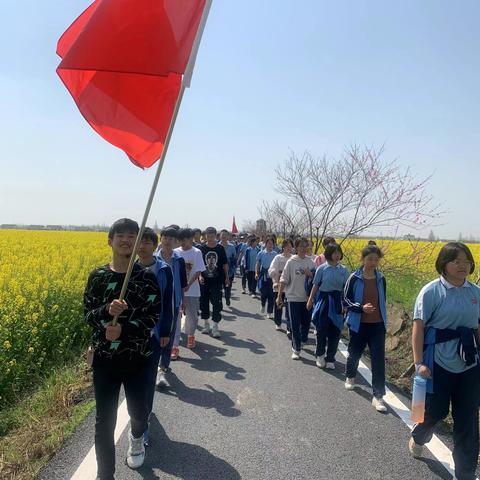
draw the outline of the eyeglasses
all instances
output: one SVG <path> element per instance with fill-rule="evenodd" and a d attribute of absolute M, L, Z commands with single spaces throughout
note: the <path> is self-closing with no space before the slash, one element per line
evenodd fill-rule
<path fill-rule="evenodd" d="M 471 261 L 463 261 L 455 260 L 450 262 L 448 262 L 458 268 L 463 267 L 471 268 L 473 264 Z"/>

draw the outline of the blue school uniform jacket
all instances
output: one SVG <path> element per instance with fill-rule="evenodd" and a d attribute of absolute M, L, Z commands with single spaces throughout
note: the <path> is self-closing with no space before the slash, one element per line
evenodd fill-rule
<path fill-rule="evenodd" d="M 344 294 L 344 304 L 348 310 L 346 318 L 348 326 L 353 332 L 358 333 L 360 326 L 363 309 L 364 284 L 363 275 L 363 267 L 361 267 L 350 275 L 345 285 Z M 382 319 L 385 325 L 387 325 L 386 292 L 386 281 L 384 276 L 377 269 L 375 272 L 378 292 L 379 307 Z"/>
<path fill-rule="evenodd" d="M 162 303 L 162 307 L 158 322 L 152 330 L 158 341 L 162 337 L 169 337 L 173 324 L 174 311 L 173 304 L 173 300 L 174 280 L 172 271 L 168 264 L 158 257 L 154 255 L 155 264 L 146 268 L 155 274 L 161 293 Z"/>

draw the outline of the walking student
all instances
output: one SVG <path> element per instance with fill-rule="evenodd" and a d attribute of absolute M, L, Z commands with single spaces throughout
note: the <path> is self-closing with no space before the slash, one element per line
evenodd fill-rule
<path fill-rule="evenodd" d="M 282 253 L 278 254 L 273 260 L 268 271 L 273 283 L 274 297 L 274 320 L 277 331 L 281 331 L 283 308 L 285 305 L 286 321 L 286 326 L 287 336 L 291 338 L 289 313 L 285 298 L 285 293 L 282 293 L 281 298 L 281 305 L 277 305 L 277 299 L 279 295 L 279 284 L 281 275 L 288 260 L 292 257 L 293 243 L 292 239 L 285 239 L 282 244 Z"/>
<path fill-rule="evenodd" d="M 237 259 L 236 249 L 234 244 L 230 242 L 230 234 L 226 229 L 220 231 L 220 244 L 224 247 L 227 258 L 228 266 L 228 279 L 229 277 L 228 288 L 226 285 L 224 286 L 225 302 L 227 306 L 231 306 L 231 290 L 235 275 L 237 264 Z"/>
<path fill-rule="evenodd" d="M 213 338 L 220 338 L 221 335 L 219 330 L 218 325 L 221 320 L 222 302 L 222 285 L 229 286 L 228 269 L 228 263 L 225 249 L 216 241 L 217 231 L 214 227 L 208 227 L 205 231 L 206 243 L 200 247 L 205 265 L 205 270 L 199 279 L 200 283 L 200 290 L 201 294 L 200 299 L 201 318 L 205 321 L 203 331 L 203 333 L 207 334 L 211 333 Z M 210 303 L 212 306 L 212 313 L 211 315 L 213 323 L 211 330 L 209 321 L 210 317 Z"/>
<path fill-rule="evenodd" d="M 156 381 L 158 387 L 168 387 L 169 383 L 165 375 L 168 371 L 171 360 L 177 360 L 179 352 L 181 322 L 180 309 L 183 304 L 184 290 L 187 285 L 187 280 L 185 262 L 183 258 L 173 249 L 177 246 L 178 229 L 174 226 L 170 226 L 161 230 L 160 237 L 160 245 L 157 251 L 156 256 L 168 264 L 172 271 L 173 277 L 173 301 L 174 315 L 170 341 L 166 347 L 162 349 L 160 364 L 160 368 Z"/>
<path fill-rule="evenodd" d="M 124 387 L 131 424 L 128 436 L 129 444 L 126 461 L 130 468 L 139 468 L 144 462 L 145 454 L 143 435 L 148 423 L 147 391 L 148 381 L 148 358 L 151 354 L 150 334 L 158 321 L 161 308 L 161 294 L 154 274 L 138 265 L 134 265 L 124 301 L 119 300 L 121 290 L 139 228 L 135 221 L 125 218 L 115 221 L 108 232 L 108 243 L 112 250 L 111 262 L 90 272 L 84 296 L 84 314 L 86 322 L 92 327 L 92 345 L 94 349 L 93 364 L 93 381 L 96 404 L 95 445 L 97 464 L 97 475 L 100 480 L 113 480 L 115 471 L 115 449 L 114 434 L 120 387 Z M 161 334 L 167 336 L 171 326 L 166 323 L 162 325 Z M 112 320 L 118 315 L 118 323 L 113 325 Z M 161 341 L 166 342 L 166 337 L 162 336 Z"/>
<path fill-rule="evenodd" d="M 240 271 L 242 288 L 242 294 L 246 294 L 247 282 L 247 272 L 245 266 L 245 254 L 247 249 L 250 245 L 250 241 L 251 237 L 249 236 L 241 243 L 239 245 L 237 249 L 238 254 L 237 257 L 237 263 L 240 267 Z"/>
<path fill-rule="evenodd" d="M 459 480 L 475 480 L 478 461 L 479 449 L 479 427 L 478 408 L 480 395 L 478 345 L 478 326 L 480 315 L 480 290 L 476 285 L 468 281 L 467 277 L 475 272 L 475 263 L 471 252 L 465 244 L 458 242 L 451 242 L 442 247 L 438 255 L 435 266 L 440 277 L 424 286 L 420 292 L 415 303 L 412 342 L 414 360 L 417 374 L 427 379 L 427 389 L 424 421 L 415 425 L 409 444 L 410 451 L 414 457 L 421 457 L 423 450 L 423 445 L 431 440 L 436 424 L 447 416 L 451 408 L 453 420 L 453 458 L 455 466 L 455 478 Z"/>
<path fill-rule="evenodd" d="M 168 344 L 170 340 L 170 335 L 174 319 L 173 304 L 173 290 L 174 286 L 172 270 L 168 264 L 153 254 L 158 246 L 158 236 L 154 230 L 147 227 L 143 233 L 138 252 L 138 258 L 137 263 L 141 266 L 150 270 L 154 273 L 161 293 L 162 304 L 162 308 L 159 319 L 151 334 L 151 341 L 152 353 L 148 358 L 148 374 L 147 401 L 149 416 L 150 416 L 153 408 L 153 404 L 158 368 L 161 355 Z M 144 445 L 149 446 L 151 441 L 148 426 L 143 435 L 144 439 Z"/>
<path fill-rule="evenodd" d="M 194 236 L 193 230 L 186 228 L 178 231 L 178 239 L 181 245 L 174 251 L 184 259 L 186 268 L 187 278 L 187 285 L 184 292 L 185 333 L 187 336 L 187 348 L 195 348 L 195 333 L 198 322 L 198 316 L 200 292 L 199 280 L 201 273 L 205 271 L 205 266 L 201 251 L 193 246 Z"/>
<path fill-rule="evenodd" d="M 253 236 L 250 240 L 249 245 L 245 252 L 245 263 L 246 275 L 248 286 L 249 293 L 252 298 L 256 298 L 257 282 L 255 277 L 256 275 L 256 264 L 257 256 L 260 251 L 260 247 L 258 247 L 258 238 Z"/>
<path fill-rule="evenodd" d="M 344 302 L 347 309 L 347 322 L 349 329 L 349 340 L 345 388 L 352 391 L 355 387 L 355 382 L 359 361 L 367 345 L 368 345 L 371 358 L 372 382 L 373 395 L 372 404 L 377 411 L 383 412 L 387 410 L 383 400 L 385 393 L 385 338 L 387 321 L 386 300 L 386 282 L 385 278 L 378 269 L 378 265 L 383 253 L 377 245 L 368 245 L 361 251 L 362 266 L 350 275 L 345 286 L 344 295 Z"/>
<path fill-rule="evenodd" d="M 340 336 L 344 323 L 342 299 L 344 287 L 349 276 L 348 269 L 340 263 L 343 258 L 342 248 L 336 244 L 328 244 L 324 252 L 326 262 L 317 268 L 313 281 L 313 286 L 307 304 L 307 309 L 312 310 L 313 305 L 312 320 L 316 328 L 316 365 L 320 368 L 335 369 L 335 358 L 338 347 Z"/>
<path fill-rule="evenodd" d="M 335 238 L 328 236 L 327 236 L 322 239 L 322 244 L 324 251 L 328 245 L 332 243 L 336 243 Z M 318 267 L 327 261 L 326 260 L 324 253 L 323 253 L 319 255 L 318 255 L 315 260 L 314 262 L 317 267 Z"/>
<path fill-rule="evenodd" d="M 312 269 L 314 271 L 315 266 L 312 260 L 306 257 L 306 253 L 308 248 L 308 240 L 304 237 L 300 237 L 295 240 L 295 247 L 297 254 L 292 256 L 287 262 L 280 278 L 279 289 L 276 302 L 279 309 L 283 304 L 282 296 L 284 289 L 286 299 L 288 304 L 292 336 L 292 353 L 291 357 L 294 361 L 299 359 L 302 345 L 308 341 L 308 335 L 310 324 L 310 316 L 306 307 L 308 298 L 307 292 L 305 288 L 305 281 L 307 277 L 313 277 Z"/>
<path fill-rule="evenodd" d="M 267 237 L 265 241 L 265 249 L 259 252 L 256 259 L 256 273 L 255 278 L 258 283 L 258 288 L 261 294 L 261 314 L 265 314 L 265 307 L 267 307 L 267 315 L 269 319 L 273 319 L 274 301 L 273 283 L 268 271 L 273 260 L 278 253 L 273 250 L 274 246 L 274 239 L 271 237 Z"/>

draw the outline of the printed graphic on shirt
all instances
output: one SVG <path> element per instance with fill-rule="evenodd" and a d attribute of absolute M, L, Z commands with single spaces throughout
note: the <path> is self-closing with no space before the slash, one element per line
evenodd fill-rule
<path fill-rule="evenodd" d="M 185 258 L 185 263 L 186 269 L 187 279 L 190 280 L 190 278 L 194 263 L 193 261 L 187 260 Z"/>
<path fill-rule="evenodd" d="M 301 267 L 297 267 L 295 270 L 295 275 L 305 275 L 305 269 Z"/>
<path fill-rule="evenodd" d="M 216 252 L 214 251 L 209 251 L 205 256 L 205 260 L 206 268 L 205 275 L 207 278 L 211 278 L 216 277 L 217 273 L 218 265 L 218 256 Z"/>

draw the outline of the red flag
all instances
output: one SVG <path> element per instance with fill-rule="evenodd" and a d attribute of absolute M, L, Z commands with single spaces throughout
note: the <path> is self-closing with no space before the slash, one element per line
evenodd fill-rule
<path fill-rule="evenodd" d="M 134 164 L 142 168 L 150 167 L 161 155 L 180 90 L 183 75 L 186 70 L 205 6 L 205 0 L 97 0 L 85 10 L 60 38 L 56 51 L 62 59 L 57 72 L 72 96 L 82 114 L 93 129 L 107 141 L 124 150 Z"/>
<path fill-rule="evenodd" d="M 233 233 L 231 234 L 237 234 L 238 232 L 238 231 L 235 220 L 235 216 L 233 216 L 233 220 L 231 232 Z"/>

